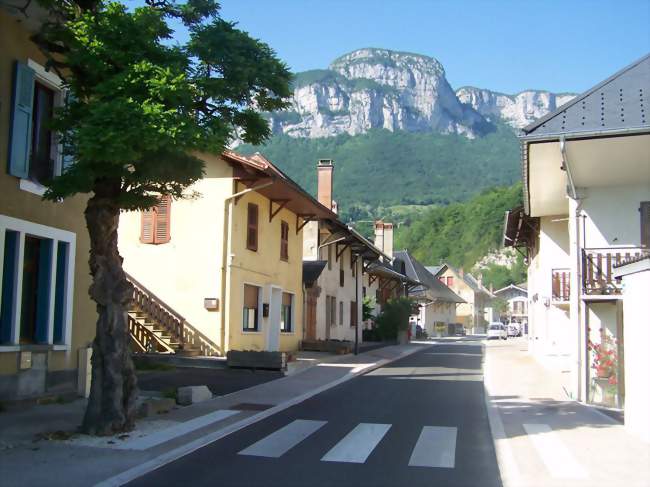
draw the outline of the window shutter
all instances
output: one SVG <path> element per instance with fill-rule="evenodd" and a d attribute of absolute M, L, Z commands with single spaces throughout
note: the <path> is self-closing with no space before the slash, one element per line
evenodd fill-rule
<path fill-rule="evenodd" d="M 17 62 L 15 65 L 14 78 L 13 104 L 11 113 L 9 149 L 9 174 L 22 178 L 27 178 L 29 170 L 29 158 L 31 146 L 32 119 L 34 88 L 34 71 L 25 64 Z"/>
<path fill-rule="evenodd" d="M 258 205 L 251 203 L 248 204 L 247 227 L 247 249 L 257 251 L 258 243 Z"/>
<path fill-rule="evenodd" d="M 281 220 L 281 254 L 280 256 L 282 260 L 288 260 L 288 239 L 289 227 L 287 222 Z"/>
<path fill-rule="evenodd" d="M 143 243 L 150 244 L 154 243 L 154 210 L 152 209 L 141 211 L 141 232 L 140 241 Z"/>
<path fill-rule="evenodd" d="M 350 304 L 350 326 L 356 327 L 357 325 L 357 302 L 355 301 L 351 301 Z"/>
<path fill-rule="evenodd" d="M 645 202 L 641 202 L 640 207 L 640 216 L 641 242 L 641 246 L 646 248 L 650 248 L 650 200 Z"/>
<path fill-rule="evenodd" d="M 155 228 L 154 237 L 155 243 L 160 244 L 170 242 L 171 207 L 171 196 L 165 195 L 161 197 L 159 204 L 156 206 L 154 215 L 155 221 Z"/>
<path fill-rule="evenodd" d="M 253 309 L 257 309 L 258 307 L 259 291 L 259 287 L 246 284 L 244 286 L 244 307 Z"/>

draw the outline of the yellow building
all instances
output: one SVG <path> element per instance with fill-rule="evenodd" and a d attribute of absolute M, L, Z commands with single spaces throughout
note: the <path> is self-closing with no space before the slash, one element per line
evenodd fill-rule
<path fill-rule="evenodd" d="M 42 201 L 41 197 L 45 190 L 42 182 L 59 174 L 65 164 L 54 133 L 49 130 L 47 123 L 55 107 L 63 102 L 64 96 L 60 78 L 44 69 L 45 59 L 29 39 L 30 32 L 21 18 L 13 16 L 0 8 L 0 146 L 0 153 L 6 163 L 0 173 L 0 284 L 0 400 L 37 396 L 46 393 L 74 390 L 77 382 L 78 350 L 87 347 L 94 337 L 97 316 L 94 304 L 87 295 L 90 282 L 87 260 L 90 245 L 83 214 L 87 198 L 79 196 L 55 203 Z"/>
<path fill-rule="evenodd" d="M 309 220 L 335 219 L 336 215 L 318 202 L 259 154 L 247 158 L 228 151 L 220 156 L 205 154 L 199 155 L 205 162 L 206 177 L 188 189 L 188 194 L 196 193 L 194 197 L 176 201 L 165 201 L 152 212 L 126 212 L 121 215 L 119 239 L 125 269 L 139 285 L 147 302 L 156 301 L 164 310 L 163 315 L 173 315 L 183 322 L 182 331 L 168 330 L 174 340 L 183 345 L 183 351 L 194 350 L 204 355 L 223 355 L 230 350 L 296 351 L 303 336 L 302 229 Z"/>

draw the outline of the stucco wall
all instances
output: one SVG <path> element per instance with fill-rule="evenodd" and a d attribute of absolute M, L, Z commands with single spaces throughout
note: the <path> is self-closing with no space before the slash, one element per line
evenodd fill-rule
<path fill-rule="evenodd" d="M 4 11 L 0 9 L 0 93 L 0 152 L 3 163 L 0 169 L 0 214 L 72 232 L 76 235 L 75 277 L 73 298 L 71 343 L 68 350 L 40 352 L 45 353 L 44 362 L 47 371 L 69 371 L 68 377 L 73 380 L 78 358 L 77 349 L 91 342 L 94 337 L 97 316 L 94 303 L 89 299 L 88 290 L 91 282 L 88 267 L 89 242 L 83 213 L 87 199 L 84 195 L 72 197 L 60 203 L 44 202 L 40 196 L 20 189 L 18 178 L 8 175 L 6 171 L 12 100 L 14 64 L 16 60 L 26 62 L 29 58 L 43 65 L 46 61 L 34 45 L 29 41 L 29 35 L 18 22 Z M 0 346 L 0 376 L 5 378 L 18 372 L 18 353 L 3 351 Z"/>

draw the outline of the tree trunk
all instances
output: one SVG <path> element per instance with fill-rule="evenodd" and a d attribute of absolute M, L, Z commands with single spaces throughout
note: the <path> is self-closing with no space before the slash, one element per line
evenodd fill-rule
<path fill-rule="evenodd" d="M 102 182 L 96 184 L 85 211 L 85 216 L 91 244 L 89 264 L 93 282 L 89 289 L 89 295 L 97 304 L 98 318 L 95 338 L 93 342 L 91 391 L 82 426 L 83 433 L 98 435 L 108 435 L 133 429 L 135 417 L 135 403 L 137 392 L 137 382 L 130 352 L 127 312 L 132 296 L 132 286 L 126 279 L 118 249 L 119 206 L 117 200 L 121 184 L 113 182 Z"/>

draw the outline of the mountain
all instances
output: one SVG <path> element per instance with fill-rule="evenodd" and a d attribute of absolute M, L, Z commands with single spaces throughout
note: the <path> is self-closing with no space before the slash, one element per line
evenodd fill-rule
<path fill-rule="evenodd" d="M 513 127 L 519 128 L 554 109 L 572 96 L 532 90 L 513 95 L 507 95 L 483 89 L 468 87 L 454 91 L 445 77 L 445 70 L 439 61 L 427 56 L 384 49 L 364 48 L 349 53 L 334 60 L 327 69 L 302 72 L 295 75 L 291 107 L 285 111 L 267 114 L 274 134 L 282 134 L 297 138 L 314 138 L 331 137 L 343 134 L 358 135 L 373 129 L 385 129 L 390 131 L 429 132 L 444 134 L 461 134 L 470 139 L 487 135 L 494 130 L 495 117 L 504 121 Z"/>
<path fill-rule="evenodd" d="M 461 103 L 469 105 L 488 120 L 499 118 L 518 130 L 531 123 L 535 120 L 553 111 L 576 96 L 568 93 L 556 94 L 547 91 L 533 90 L 527 90 L 513 95 L 509 95 L 475 87 L 463 87 L 455 91 L 457 97 Z"/>

